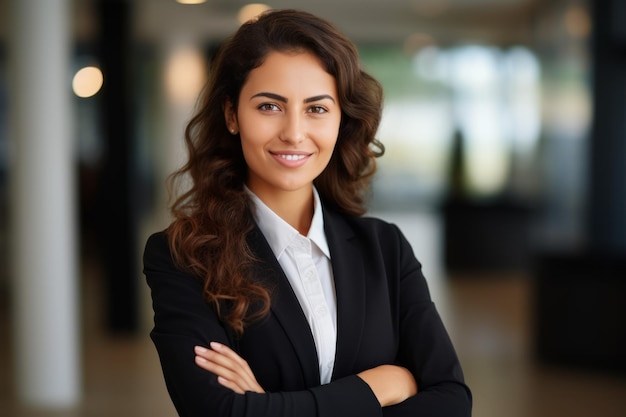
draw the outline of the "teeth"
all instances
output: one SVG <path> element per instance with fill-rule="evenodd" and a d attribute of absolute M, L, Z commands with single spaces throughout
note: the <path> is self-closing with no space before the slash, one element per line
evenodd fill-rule
<path fill-rule="evenodd" d="M 305 155 L 282 155 L 281 153 L 280 157 L 286 160 L 291 161 L 300 160 L 305 158 Z"/>

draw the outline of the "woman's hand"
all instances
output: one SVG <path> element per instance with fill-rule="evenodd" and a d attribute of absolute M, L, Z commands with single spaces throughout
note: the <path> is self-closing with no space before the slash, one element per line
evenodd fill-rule
<path fill-rule="evenodd" d="M 406 368 L 394 365 L 382 365 L 356 374 L 369 385 L 382 407 L 393 405 L 400 403 L 412 396 L 416 395 L 418 390 L 417 384 L 412 374 Z"/>
<path fill-rule="evenodd" d="M 196 355 L 195 360 L 196 364 L 202 368 L 217 375 L 219 383 L 224 386 L 239 394 L 243 394 L 248 391 L 259 393 L 265 393 L 263 389 L 258 383 L 247 362 L 231 349 L 225 345 L 215 342 L 210 342 L 210 349 L 201 346 L 197 346 L 193 349 Z"/>
<path fill-rule="evenodd" d="M 194 350 L 196 354 L 195 361 L 198 366 L 217 375 L 220 384 L 239 394 L 243 394 L 247 391 L 261 393 L 265 392 L 256 379 L 247 362 L 231 349 L 225 345 L 215 342 L 211 342 L 210 349 L 197 345 Z M 359 373 L 358 376 L 368 384 L 374 393 L 382 407 L 397 404 L 416 394 L 418 390 L 416 382 L 412 374 L 405 368 L 394 365 L 382 365 Z"/>

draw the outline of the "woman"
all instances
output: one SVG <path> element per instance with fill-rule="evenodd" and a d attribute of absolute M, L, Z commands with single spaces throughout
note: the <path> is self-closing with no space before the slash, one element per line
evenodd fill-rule
<path fill-rule="evenodd" d="M 190 159 L 174 178 L 191 180 L 189 189 L 172 204 L 173 221 L 167 229 L 148 238 L 143 266 L 152 294 L 155 316 L 151 336 L 159 354 L 168 390 L 180 416 L 426 416 L 465 416 L 471 414 L 471 395 L 463 380 L 460 364 L 430 297 L 420 265 L 402 234 L 394 225 L 364 217 L 364 193 L 384 147 L 374 138 L 381 116 L 382 96 L 380 85 L 360 69 L 355 46 L 328 23 L 302 11 L 272 11 L 242 26 L 219 50 L 197 112 L 185 130 Z"/>

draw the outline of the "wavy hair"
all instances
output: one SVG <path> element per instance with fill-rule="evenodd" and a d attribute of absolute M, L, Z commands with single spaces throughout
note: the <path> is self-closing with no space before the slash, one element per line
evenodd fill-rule
<path fill-rule="evenodd" d="M 240 92 L 250 72 L 261 65 L 269 52 L 308 52 L 317 56 L 326 71 L 335 78 L 342 115 L 336 146 L 330 162 L 314 183 L 324 203 L 342 213 L 359 216 L 365 212 L 365 199 L 371 177 L 376 170 L 375 158 L 383 154 L 385 147 L 375 138 L 382 112 L 382 89 L 379 83 L 361 69 L 356 46 L 328 22 L 309 13 L 295 10 L 272 10 L 243 25 L 221 45 L 210 67 L 208 80 L 200 96 L 196 112 L 185 129 L 185 141 L 188 151 L 188 159 L 184 166 L 172 174 L 169 180 L 172 187 L 180 180 L 190 180 L 187 189 L 174 199 L 171 209 L 173 220 L 166 231 L 176 265 L 199 277 L 203 283 L 205 300 L 214 306 L 221 319 L 240 336 L 249 323 L 267 314 L 270 306 L 270 289 L 253 279 L 252 267 L 256 260 L 247 243 L 247 236 L 255 227 L 252 202 L 243 187 L 247 177 L 247 169 L 239 138 L 230 134 L 225 123 L 224 109 L 227 102 L 237 108 Z"/>

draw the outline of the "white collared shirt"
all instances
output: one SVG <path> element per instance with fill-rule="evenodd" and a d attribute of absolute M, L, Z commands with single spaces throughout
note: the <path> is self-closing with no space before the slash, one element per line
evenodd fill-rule
<path fill-rule="evenodd" d="M 314 188 L 314 214 L 307 237 L 302 236 L 299 232 L 276 214 L 253 193 L 246 188 L 256 206 L 255 217 L 258 225 L 264 235 L 290 283 L 310 326 L 317 349 L 320 376 L 322 385 L 330 382 L 334 366 L 336 347 L 336 301 L 332 268 L 330 260 L 330 253 L 324 231 L 324 222 L 320 199 Z"/>

